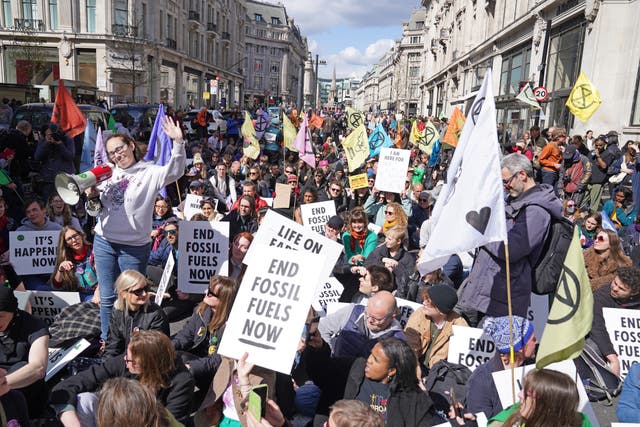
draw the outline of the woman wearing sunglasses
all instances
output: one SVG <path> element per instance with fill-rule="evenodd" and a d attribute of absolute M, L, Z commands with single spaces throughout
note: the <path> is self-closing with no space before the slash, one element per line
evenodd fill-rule
<path fill-rule="evenodd" d="M 618 268 L 631 266 L 632 262 L 630 258 L 624 254 L 619 237 L 614 231 L 608 230 L 601 230 L 597 234 L 593 245 L 584 252 L 585 265 L 590 279 L 591 288 L 594 292 L 601 287 L 610 283 L 615 277 Z"/>
<path fill-rule="evenodd" d="M 133 334 L 140 330 L 158 330 L 169 336 L 169 323 L 166 316 L 160 307 L 151 300 L 150 288 L 145 276 L 134 270 L 125 270 L 119 275 L 114 284 L 118 296 L 113 309 L 105 351 L 105 357 L 116 356 L 124 353 Z"/>
<path fill-rule="evenodd" d="M 87 240 L 82 230 L 78 227 L 68 225 L 63 227 L 59 235 L 59 239 L 57 249 L 57 258 L 54 272 L 51 277 L 52 287 L 57 290 L 79 292 L 81 301 L 90 301 L 98 304 L 100 300 L 99 295 L 98 283 L 93 256 L 92 246 Z"/>
<path fill-rule="evenodd" d="M 180 352 L 183 360 L 193 376 L 199 389 L 205 393 L 209 387 L 221 360 L 217 352 L 229 315 L 237 293 L 238 286 L 235 280 L 217 275 L 211 278 L 202 302 L 198 305 L 192 316 L 172 340 L 176 350 Z"/>

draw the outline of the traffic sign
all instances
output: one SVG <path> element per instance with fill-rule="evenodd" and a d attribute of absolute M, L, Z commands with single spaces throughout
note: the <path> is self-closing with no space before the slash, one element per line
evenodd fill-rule
<path fill-rule="evenodd" d="M 538 86 L 533 89 L 533 93 L 535 98 L 538 102 L 542 102 L 548 99 L 549 95 L 549 93 L 546 87 L 542 86 Z"/>

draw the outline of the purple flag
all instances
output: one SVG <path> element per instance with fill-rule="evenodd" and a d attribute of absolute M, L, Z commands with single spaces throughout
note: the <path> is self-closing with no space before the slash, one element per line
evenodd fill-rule
<path fill-rule="evenodd" d="M 94 164 L 93 162 L 94 167 L 107 163 L 109 162 L 103 139 L 102 128 L 98 127 L 95 143 L 94 156 Z"/>
<path fill-rule="evenodd" d="M 257 117 L 255 126 L 256 136 L 257 140 L 261 140 L 265 132 L 268 127 L 270 121 L 270 117 L 268 112 L 259 109 L 257 113 Z"/>
<path fill-rule="evenodd" d="M 157 115 L 150 136 L 147 154 L 145 155 L 144 159 L 148 161 L 155 161 L 155 164 L 162 166 L 168 163 L 171 156 L 172 145 L 172 141 L 165 133 L 162 128 L 162 123 L 165 117 L 164 105 L 160 103 Z M 159 151 L 159 154 L 156 158 L 156 152 Z M 160 144 L 159 149 L 157 146 L 158 142 Z"/>
<path fill-rule="evenodd" d="M 304 119 L 301 125 L 297 135 L 293 143 L 293 147 L 297 149 L 299 153 L 299 158 L 303 160 L 305 163 L 309 164 L 312 168 L 316 167 L 315 157 L 312 146 L 310 133 L 308 127 L 308 119 L 305 113 Z"/>

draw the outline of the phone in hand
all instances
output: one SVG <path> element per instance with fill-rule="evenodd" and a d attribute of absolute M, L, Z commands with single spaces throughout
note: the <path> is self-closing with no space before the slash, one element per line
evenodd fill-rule
<path fill-rule="evenodd" d="M 256 420 L 260 421 L 265 415 L 266 411 L 266 407 L 268 395 L 268 384 L 262 384 L 252 388 L 249 394 L 248 407 L 248 411 L 254 416 Z"/>

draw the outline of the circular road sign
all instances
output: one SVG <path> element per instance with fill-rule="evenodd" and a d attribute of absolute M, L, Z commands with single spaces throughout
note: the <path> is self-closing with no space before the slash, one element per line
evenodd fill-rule
<path fill-rule="evenodd" d="M 542 86 L 539 86 L 533 89 L 533 93 L 535 98 L 538 102 L 542 102 L 548 99 L 549 95 L 549 93 L 546 87 Z"/>

